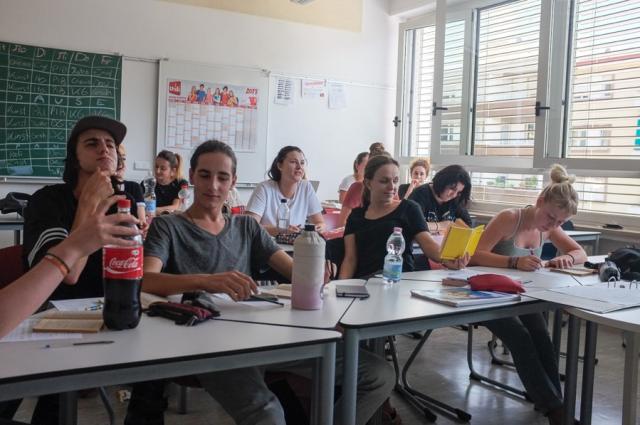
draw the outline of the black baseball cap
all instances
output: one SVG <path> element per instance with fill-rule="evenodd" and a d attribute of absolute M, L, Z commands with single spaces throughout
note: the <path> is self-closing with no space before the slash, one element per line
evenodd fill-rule
<path fill-rule="evenodd" d="M 102 116 L 86 116 L 77 121 L 70 133 L 67 144 L 67 150 L 65 162 L 65 167 L 63 171 L 63 180 L 67 183 L 75 185 L 77 177 L 77 167 L 76 148 L 78 141 L 78 136 L 84 131 L 92 129 L 97 129 L 107 131 L 113 138 L 117 146 L 121 144 L 126 134 L 126 126 L 121 122 L 114 119 Z"/>
<path fill-rule="evenodd" d="M 67 147 L 68 149 L 75 148 L 79 134 L 90 129 L 97 129 L 104 130 L 110 133 L 117 145 L 119 145 L 123 140 L 126 134 L 127 128 L 123 123 L 114 119 L 102 116 L 86 116 L 77 121 L 72 130 L 69 136 Z"/>

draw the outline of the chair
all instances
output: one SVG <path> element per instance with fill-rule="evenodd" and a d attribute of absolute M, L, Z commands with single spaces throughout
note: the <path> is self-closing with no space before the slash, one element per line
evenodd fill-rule
<path fill-rule="evenodd" d="M 0 249 L 0 288 L 3 288 L 20 277 L 25 272 L 22 259 L 22 245 L 15 245 Z"/>
<path fill-rule="evenodd" d="M 26 272 L 22 258 L 23 249 L 22 245 L 15 245 L 0 249 L 0 288 L 7 286 L 22 276 Z M 104 388 L 100 387 L 98 390 L 99 395 L 107 411 L 109 418 L 109 423 L 112 425 L 115 423 L 115 415 L 108 396 Z M 0 419 L 0 423 L 16 424 L 19 422 L 14 422 L 3 419 Z"/>
<path fill-rule="evenodd" d="M 549 260 L 557 256 L 557 249 L 554 245 L 548 242 L 543 245 L 543 248 L 541 254 L 541 260 Z M 576 229 L 572 221 L 569 220 L 562 224 L 562 229 L 566 231 L 570 231 Z"/>
<path fill-rule="evenodd" d="M 338 227 L 341 227 L 338 225 L 339 219 L 339 210 L 337 211 L 323 213 L 322 217 L 325 223 L 325 229 L 328 230 L 332 230 Z"/>

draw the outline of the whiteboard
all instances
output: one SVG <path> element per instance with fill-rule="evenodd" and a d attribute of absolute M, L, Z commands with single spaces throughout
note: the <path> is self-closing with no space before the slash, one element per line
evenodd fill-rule
<path fill-rule="evenodd" d="M 195 132 L 194 141 L 182 144 L 177 143 L 172 124 L 167 131 L 167 121 L 176 119 L 170 106 L 168 115 L 168 99 L 172 98 L 169 92 L 170 82 L 183 81 L 213 83 L 217 86 L 243 86 L 257 88 L 257 99 L 253 100 L 257 109 L 250 115 L 243 115 L 246 129 L 244 135 L 251 133 L 250 141 L 243 142 L 238 136 L 238 149 L 234 149 L 238 160 L 237 179 L 239 187 L 253 186 L 264 179 L 264 174 L 267 167 L 267 112 L 269 83 L 268 74 L 262 70 L 206 64 L 193 62 L 165 60 L 160 62 L 158 82 L 158 107 L 156 152 L 167 149 L 180 154 L 184 160 L 182 173 L 188 176 L 189 160 L 197 145 L 207 139 L 205 132 Z M 180 116 L 179 120 L 185 122 L 184 126 L 179 125 L 178 133 L 180 137 L 191 128 L 191 115 L 187 112 L 184 117 Z M 228 114 L 232 108 L 224 107 L 222 112 Z M 190 88 L 182 88 L 184 94 Z M 242 129 L 238 129 L 238 134 L 242 133 Z M 230 131 L 235 136 L 235 129 Z"/>

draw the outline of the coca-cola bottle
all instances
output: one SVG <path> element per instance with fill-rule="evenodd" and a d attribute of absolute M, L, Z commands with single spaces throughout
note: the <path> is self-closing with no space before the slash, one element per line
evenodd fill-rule
<path fill-rule="evenodd" d="M 127 247 L 108 245 L 103 247 L 103 275 L 104 301 L 103 316 L 105 324 L 109 329 L 118 330 L 135 328 L 138 324 L 141 316 L 140 292 L 143 274 L 143 250 L 142 239 L 140 235 L 126 237 L 135 241 L 136 245 Z M 122 199 L 117 202 L 118 213 L 130 214 L 130 200 Z"/>

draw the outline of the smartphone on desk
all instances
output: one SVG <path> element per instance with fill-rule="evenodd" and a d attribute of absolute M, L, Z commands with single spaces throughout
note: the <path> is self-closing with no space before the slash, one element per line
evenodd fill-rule
<path fill-rule="evenodd" d="M 359 298 L 364 299 L 370 297 L 366 286 L 362 285 L 358 285 L 336 284 L 336 297 L 344 297 Z"/>

